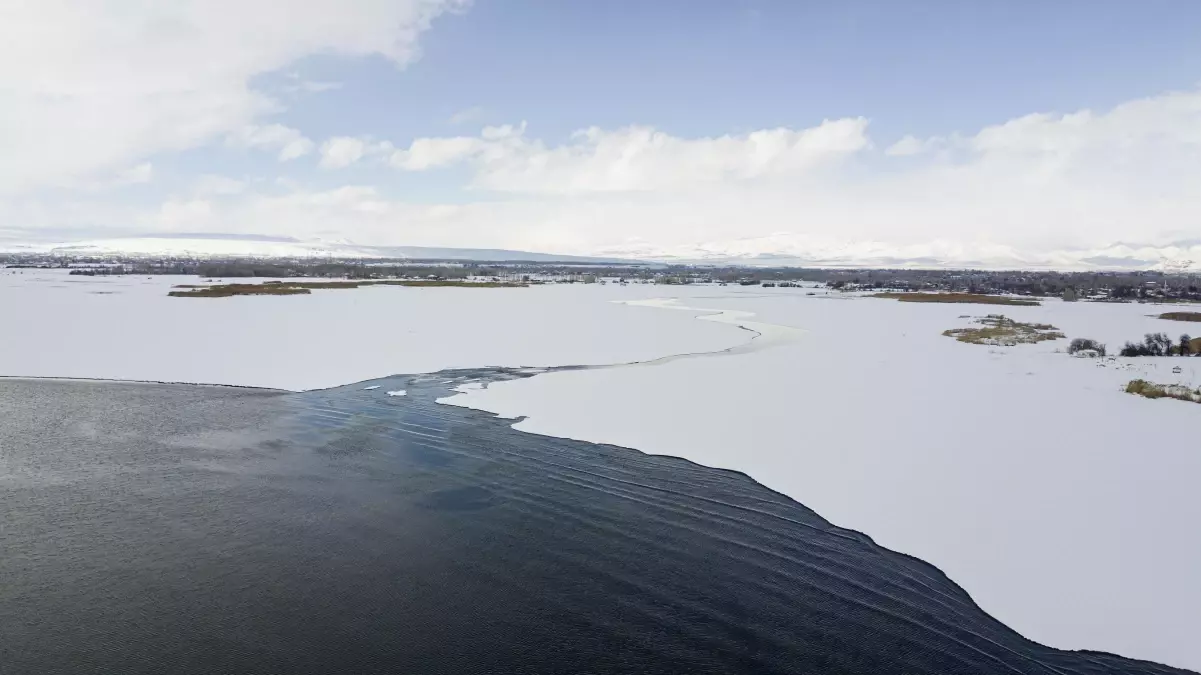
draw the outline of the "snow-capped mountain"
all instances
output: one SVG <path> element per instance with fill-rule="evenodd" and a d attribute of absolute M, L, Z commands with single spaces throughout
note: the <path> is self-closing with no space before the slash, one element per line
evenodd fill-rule
<path fill-rule="evenodd" d="M 1161 246 L 1120 243 L 1101 248 L 1034 251 L 987 242 L 955 242 L 942 240 L 899 246 L 877 241 L 845 241 L 792 233 L 779 233 L 766 236 L 711 242 L 690 246 L 662 247 L 639 242 L 604 249 L 598 253 L 616 257 L 657 261 L 766 266 L 953 268 L 1083 270 L 1159 270 L 1177 272 L 1201 271 L 1201 241 L 1184 241 Z"/>
<path fill-rule="evenodd" d="M 1160 246 L 1120 242 L 1101 248 L 1034 251 L 987 242 L 956 242 L 943 240 L 898 246 L 878 241 L 848 241 L 791 233 L 778 233 L 766 236 L 719 241 L 683 246 L 659 246 L 637 241 L 598 250 L 591 257 L 515 250 L 360 245 L 345 239 L 301 239 L 247 235 L 194 235 L 129 237 L 60 242 L 0 241 L 0 252 L 86 256 L 162 256 L 204 258 L 250 257 L 267 258 L 367 258 L 598 263 L 629 262 L 764 266 L 829 267 L 880 267 L 1064 270 L 1158 270 L 1174 272 L 1201 272 L 1201 240 L 1182 241 Z"/>
<path fill-rule="evenodd" d="M 628 262 L 609 258 L 576 256 L 501 249 L 475 249 L 407 246 L 373 246 L 356 244 L 347 240 L 299 240 L 290 238 L 238 235 L 153 236 L 99 239 L 65 242 L 32 243 L 26 242 L 0 242 L 0 252 L 84 256 L 126 256 L 204 258 L 252 257 L 259 258 L 358 258 L 495 261 L 562 262 L 574 263 Z"/>

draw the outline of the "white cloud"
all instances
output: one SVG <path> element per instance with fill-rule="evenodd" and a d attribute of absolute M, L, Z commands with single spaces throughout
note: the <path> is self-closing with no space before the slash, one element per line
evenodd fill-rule
<path fill-rule="evenodd" d="M 301 81 L 294 86 L 300 91 L 307 93 L 318 93 L 340 89 L 343 83 L 337 82 L 311 81 L 305 81 Z"/>
<path fill-rule="evenodd" d="M 476 106 L 459 111 L 455 113 L 448 119 L 448 123 L 452 125 L 459 125 L 479 120 L 484 115 L 484 108 Z"/>
<path fill-rule="evenodd" d="M 313 152 L 314 143 L 297 130 L 278 124 L 260 125 L 246 125 L 227 136 L 227 143 L 237 147 L 275 151 L 280 162 L 293 160 Z"/>
<path fill-rule="evenodd" d="M 889 156 L 910 156 L 922 154 L 931 150 L 937 145 L 937 139 L 920 139 L 912 135 L 906 135 L 898 141 L 890 146 L 885 150 L 885 154 Z"/>
<path fill-rule="evenodd" d="M 224 196 L 235 195 L 243 193 L 247 186 L 246 181 L 236 179 L 225 176 L 213 174 L 200 175 L 193 183 L 192 188 L 193 193 L 199 196 Z"/>
<path fill-rule="evenodd" d="M 485 147 L 485 141 L 471 137 L 452 137 L 450 138 L 422 138 L 414 140 L 407 150 L 398 150 L 393 153 L 389 161 L 393 166 L 410 171 L 420 171 L 428 169 L 444 167 L 467 159 L 481 152 Z"/>
<path fill-rule="evenodd" d="M 475 136 L 417 139 L 401 150 L 362 137 L 363 157 L 379 155 L 398 168 L 414 172 L 455 165 L 471 172 L 468 185 L 480 188 L 446 204 L 411 204 L 364 185 L 316 191 L 287 180 L 210 204 L 209 211 L 191 207 L 191 230 L 250 232 L 301 237 L 334 236 L 366 244 L 410 244 L 517 248 L 572 253 L 631 250 L 686 254 L 779 252 L 797 256 L 916 257 L 1035 259 L 1043 253 L 1078 248 L 1126 256 L 1150 255 L 1144 246 L 1108 248 L 1115 241 L 1163 245 L 1201 235 L 1201 92 L 1182 92 L 1127 103 L 1110 110 L 1027 116 L 967 133 L 913 140 L 912 145 L 933 150 L 904 157 L 873 147 L 862 120 L 837 120 L 806 129 L 765 130 L 734 136 L 683 138 L 644 128 L 587 129 L 556 146 L 530 137 L 524 126 L 491 127 Z M 87 223 L 137 223 L 146 230 L 179 222 L 182 204 L 173 205 L 174 219 L 96 204 L 11 207 L 0 221 L 71 226 L 83 213 Z M 1188 246 L 1171 249 L 1192 256 Z"/>
<path fill-rule="evenodd" d="M 350 137 L 336 137 L 328 140 L 322 145 L 321 152 L 322 157 L 320 163 L 323 168 L 343 168 L 355 163 L 364 156 L 367 146 L 366 142 L 361 139 Z"/>
<path fill-rule="evenodd" d="M 299 73 L 294 72 L 287 75 L 287 82 L 279 87 L 280 90 L 291 94 L 313 94 L 340 89 L 343 83 L 328 81 L 310 80 L 302 78 Z"/>
<path fill-rule="evenodd" d="M 213 203 L 202 199 L 191 199 L 189 200 L 170 200 L 164 203 L 160 208 L 155 221 L 157 227 L 162 229 L 179 231 L 202 227 L 209 223 L 214 212 Z"/>
<path fill-rule="evenodd" d="M 865 118 L 825 121 L 819 126 L 801 130 L 781 129 L 763 130 L 740 136 L 694 139 L 682 139 L 646 127 L 631 127 L 610 132 L 593 127 L 577 134 L 574 144 L 554 148 L 528 147 L 523 153 L 485 157 L 485 167 L 477 179 L 480 186 L 503 191 L 567 193 L 670 190 L 706 183 L 732 182 L 797 173 L 855 153 L 868 147 Z"/>
<path fill-rule="evenodd" d="M 149 183 L 153 178 L 154 173 L 153 166 L 150 162 L 144 162 L 133 167 L 120 171 L 115 182 L 119 185 L 125 185 Z"/>
<path fill-rule="evenodd" d="M 631 127 L 610 131 L 592 127 L 575 133 L 570 143 L 554 147 L 525 139 L 525 126 L 486 127 L 479 137 L 421 138 L 392 156 L 392 165 L 409 170 L 422 170 L 469 160 L 477 169 L 476 186 L 501 191 L 533 193 L 581 194 L 595 192 L 651 191 L 678 189 L 700 184 L 792 175 L 850 155 L 871 147 L 866 135 L 867 119 L 855 118 L 826 121 L 815 127 L 798 130 L 781 128 L 757 131 L 744 135 L 694 139 L 679 138 L 647 127 Z"/>
<path fill-rule="evenodd" d="M 516 126 L 511 125 L 491 126 L 487 126 L 483 128 L 480 135 L 483 140 L 490 141 L 500 141 L 508 139 L 514 139 L 525 135 L 527 124 L 523 121 L 520 125 Z"/>
<path fill-rule="evenodd" d="M 93 193 L 100 193 L 127 186 L 148 184 L 154 180 L 154 168 L 151 162 L 143 162 L 136 165 L 123 168 L 111 173 L 107 173 L 91 180 L 63 183 L 62 187 L 72 188 Z"/>
<path fill-rule="evenodd" d="M 343 136 L 330 138 L 322 144 L 320 165 L 324 168 L 333 169 L 344 168 L 356 163 L 365 157 L 393 153 L 393 145 L 388 142 L 376 142 L 368 138 L 360 138 Z"/>
<path fill-rule="evenodd" d="M 70 183 L 113 168 L 135 164 L 156 153 L 197 147 L 252 123 L 257 116 L 275 109 L 274 103 L 250 87 L 251 80 L 311 54 L 382 55 L 403 66 L 417 56 L 417 38 L 441 12 L 465 6 L 462 0 L 193 0 L 153 3 L 136 0 L 39 0 L 0 7 L 0 148 L 0 189 L 12 193 L 43 186 Z M 303 143 L 281 148 L 281 157 L 297 157 L 305 151 Z"/>

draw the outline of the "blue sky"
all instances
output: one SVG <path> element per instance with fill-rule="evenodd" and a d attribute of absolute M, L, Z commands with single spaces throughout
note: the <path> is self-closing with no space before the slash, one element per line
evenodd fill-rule
<path fill-rule="evenodd" d="M 479 122 L 502 123 L 525 120 L 545 139 L 560 140 L 579 127 L 648 124 L 680 136 L 701 136 L 782 126 L 809 126 L 827 118 L 867 115 L 882 138 L 972 130 L 1032 112 L 1106 108 L 1131 99 L 1194 86 L 1201 80 L 1201 4 L 1190 2 L 736 2 L 666 0 L 583 3 L 480 0 L 468 12 L 443 18 L 422 40 L 423 58 L 403 72 L 382 59 L 310 59 L 295 69 L 309 78 L 343 83 L 336 95 L 316 97 L 282 116 L 282 120 L 321 135 L 357 134 L 367 129 L 392 138 L 446 134 L 453 113 L 480 107 Z"/>
<path fill-rule="evenodd" d="M 1139 227 L 1145 240 L 1160 247 L 1201 227 L 1196 196 L 1182 186 L 1198 170 L 1197 107 L 1201 68 L 1201 2 L 774 2 L 742 0 L 568 2 L 503 0 L 292 1 L 259 0 L 164 3 L 152 11 L 132 0 L 103 4 L 63 0 L 19 9 L 0 75 L 16 114 L 0 116 L 0 143 L 10 147 L 8 167 L 0 166 L 0 228 L 30 232 L 75 228 L 112 233 L 197 230 L 335 237 L 374 243 L 554 247 L 586 252 L 634 246 L 652 249 L 791 235 L 792 247 L 868 241 L 895 246 L 1103 247 Z M 358 149 L 331 162 L 327 150 L 336 138 Z M 482 137 L 484 127 L 513 126 L 504 137 Z"/>

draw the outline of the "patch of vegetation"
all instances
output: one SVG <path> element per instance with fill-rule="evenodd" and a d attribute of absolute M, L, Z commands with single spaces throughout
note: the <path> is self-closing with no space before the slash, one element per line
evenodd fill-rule
<path fill-rule="evenodd" d="M 1192 338 L 1186 334 L 1180 336 L 1179 341 L 1175 344 L 1165 333 L 1150 333 L 1145 335 L 1142 343 L 1127 342 L 1119 354 L 1124 357 L 1152 357 L 1201 355 L 1199 340 Z"/>
<path fill-rule="evenodd" d="M 379 280 L 365 283 L 368 285 L 386 285 L 410 287 L 454 287 L 477 288 L 519 288 L 528 287 L 529 283 L 519 282 L 469 282 L 450 280 Z"/>
<path fill-rule="evenodd" d="M 1130 381 L 1124 390 L 1128 393 L 1139 395 L 1152 399 L 1171 398 L 1196 403 L 1201 403 L 1201 388 L 1195 390 L 1183 385 L 1163 385 L 1140 379 Z"/>
<path fill-rule="evenodd" d="M 473 282 L 453 280 L 364 280 L 356 281 L 303 282 L 279 281 L 269 281 L 262 284 L 224 284 L 207 286 L 187 285 L 179 285 L 174 287 L 192 289 L 185 291 L 172 291 L 167 294 L 174 297 L 227 297 L 239 295 L 287 295 L 308 294 L 315 289 L 350 289 L 378 285 L 413 287 L 507 288 L 526 287 L 527 283 L 495 282 Z"/>
<path fill-rule="evenodd" d="M 983 327 L 977 328 L 965 328 L 945 330 L 942 334 L 966 343 L 999 346 L 1012 346 L 1020 344 L 1030 344 L 1064 338 L 1065 335 L 1049 324 L 1022 323 L 1001 315 L 989 315 L 975 321 Z"/>
<path fill-rule="evenodd" d="M 167 294 L 172 297 L 202 297 L 206 298 L 239 296 L 240 295 L 290 295 L 311 294 L 310 289 L 281 285 L 257 284 L 225 284 L 180 291 L 171 291 Z"/>
<path fill-rule="evenodd" d="M 1197 312 L 1169 312 L 1159 315 L 1158 318 L 1167 320 L 1193 322 L 1201 322 L 1201 313 Z"/>
<path fill-rule="evenodd" d="M 343 289 L 356 288 L 363 284 L 362 282 L 348 281 L 313 282 L 293 282 L 267 281 L 263 285 L 273 285 L 313 290 L 316 289 Z"/>
<path fill-rule="evenodd" d="M 894 299 L 903 302 L 974 304 L 1029 306 L 1039 306 L 1041 302 L 1031 299 L 1000 295 L 991 295 L 967 293 L 934 293 L 912 292 L 882 292 L 867 297 Z"/>
<path fill-rule="evenodd" d="M 1105 357 L 1107 353 L 1105 345 L 1094 340 L 1082 338 L 1076 338 L 1071 341 L 1066 353 L 1073 355 L 1091 352 L 1098 357 Z"/>

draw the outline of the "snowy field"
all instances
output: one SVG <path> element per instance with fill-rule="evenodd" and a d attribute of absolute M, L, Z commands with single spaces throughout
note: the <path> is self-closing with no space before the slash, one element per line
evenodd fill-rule
<path fill-rule="evenodd" d="M 528 415 L 518 429 L 681 456 L 709 466 L 737 469 L 805 504 L 836 524 L 864 531 L 882 544 L 936 564 L 992 614 L 1027 636 L 1055 647 L 1097 649 L 1201 670 L 1201 540 L 1195 524 L 1201 519 L 1201 405 L 1128 396 L 1120 388 L 1132 378 L 1201 384 L 1201 359 L 1118 359 L 1111 363 L 1067 357 L 1065 340 L 1003 348 L 959 343 L 940 334 L 990 312 L 1056 325 L 1070 337 L 1098 338 L 1116 352 L 1122 342 L 1152 331 L 1201 333 L 1201 325 L 1157 320 L 1161 306 L 1048 302 L 1040 307 L 916 304 L 808 293 L 808 288 L 553 286 L 523 289 L 381 288 L 317 291 L 305 297 L 167 298 L 169 286 L 195 278 L 90 278 L 27 270 L 0 270 L 0 374 L 224 383 L 301 390 L 450 367 L 652 363 L 556 373 L 466 390 L 449 401 L 510 416 Z"/>

